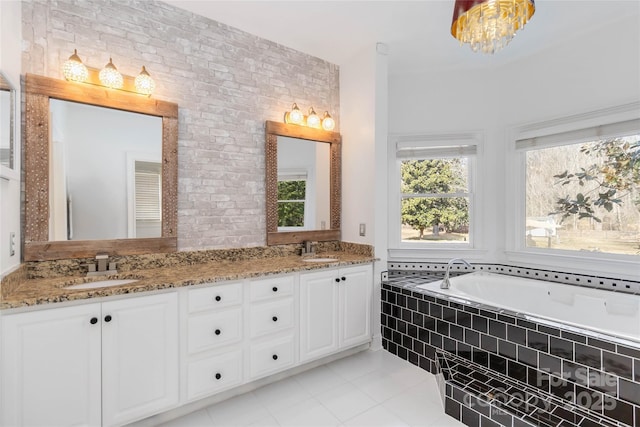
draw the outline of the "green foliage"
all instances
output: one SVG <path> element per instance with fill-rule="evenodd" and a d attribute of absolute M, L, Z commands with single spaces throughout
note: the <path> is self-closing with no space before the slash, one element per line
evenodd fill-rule
<path fill-rule="evenodd" d="M 577 215 L 579 219 L 590 218 L 600 223 L 602 221 L 596 214 L 596 208 L 600 207 L 609 212 L 613 211 L 614 205 L 621 205 L 624 197 L 629 194 L 634 197 L 633 202 L 640 209 L 640 142 L 630 142 L 626 139 L 620 138 L 606 139 L 593 144 L 586 144 L 580 149 L 581 153 L 594 159 L 592 164 L 572 173 L 568 171 L 555 175 L 557 185 L 566 185 L 577 182 L 580 187 L 586 187 L 585 191 L 572 196 L 568 195 L 556 201 L 556 211 L 550 214 L 562 214 L 561 222 L 571 216 Z"/>
<path fill-rule="evenodd" d="M 401 168 L 401 175 L 402 181 L 401 192 L 405 194 L 443 194 L 459 192 L 466 192 L 466 177 L 461 159 L 438 159 L 436 160 L 416 160 L 403 162 Z M 468 214 L 468 200 L 460 197 L 414 197 L 403 199 L 401 208 L 402 218 L 402 223 L 420 231 L 420 238 L 422 238 L 425 229 L 441 224 L 449 231 L 456 231 L 468 228 L 469 219 Z"/>
<path fill-rule="evenodd" d="M 306 181 L 303 180 L 299 181 L 278 181 L 278 227 L 304 227 L 304 203 L 306 192 Z"/>

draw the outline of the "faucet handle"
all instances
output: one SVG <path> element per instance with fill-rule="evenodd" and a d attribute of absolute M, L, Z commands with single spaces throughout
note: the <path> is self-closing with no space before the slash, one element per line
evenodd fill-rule
<path fill-rule="evenodd" d="M 108 259 L 109 255 L 105 253 L 98 253 L 97 255 L 96 253 L 95 259 L 98 260 Z"/>

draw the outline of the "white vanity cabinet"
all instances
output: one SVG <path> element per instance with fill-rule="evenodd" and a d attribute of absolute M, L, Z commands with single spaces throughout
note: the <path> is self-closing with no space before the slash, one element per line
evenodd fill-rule
<path fill-rule="evenodd" d="M 294 275 L 288 275 L 264 279 L 255 279 L 248 282 L 250 299 L 248 303 L 249 311 L 249 358 L 248 363 L 250 380 L 256 379 L 294 366 L 297 361 L 296 352 L 295 315 L 296 311 L 294 281 Z"/>
<path fill-rule="evenodd" d="M 244 283 L 240 281 L 213 284 L 208 287 L 186 289 L 187 299 L 186 314 L 182 317 L 186 322 L 186 352 L 183 353 L 185 358 L 186 400 L 192 401 L 243 383 L 243 346 L 244 332 L 243 289 Z"/>
<path fill-rule="evenodd" d="M 360 344 L 370 341 L 370 315 L 372 294 L 372 265 L 360 265 L 358 266 L 300 274 L 300 362 L 308 361 Z"/>
<path fill-rule="evenodd" d="M 178 359 L 177 296 L 174 292 L 105 302 L 5 315 L 2 319 L 2 393 L 1 418 L 3 426 L 83 425 L 92 426 L 117 426 L 167 410 L 178 404 Z"/>

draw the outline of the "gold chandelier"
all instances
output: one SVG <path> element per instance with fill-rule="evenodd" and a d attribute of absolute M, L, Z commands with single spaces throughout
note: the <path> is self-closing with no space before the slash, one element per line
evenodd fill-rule
<path fill-rule="evenodd" d="M 451 34 L 463 44 L 468 43 L 474 52 L 480 52 L 492 54 L 505 47 L 513 38 L 518 30 L 522 29 L 534 14 L 535 10 L 534 0 L 456 0 L 454 8 L 451 30 Z"/>

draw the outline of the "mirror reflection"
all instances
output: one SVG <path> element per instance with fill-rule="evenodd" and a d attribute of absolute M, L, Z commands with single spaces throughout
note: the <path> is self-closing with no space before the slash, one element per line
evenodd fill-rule
<path fill-rule="evenodd" d="M 321 142 L 278 136 L 277 143 L 278 205 L 278 231 L 317 230 L 326 230 L 330 225 L 330 144 Z"/>
<path fill-rule="evenodd" d="M 153 116 L 72 102 L 51 99 L 50 106 L 51 122 L 49 200 L 50 206 L 49 241 L 76 240 L 94 240 L 151 237 L 161 237 L 162 190 L 161 185 L 162 131 L 162 118 Z"/>
<path fill-rule="evenodd" d="M 0 165 L 12 169 L 14 168 L 14 132 L 15 90 L 6 78 L 0 72 Z"/>

